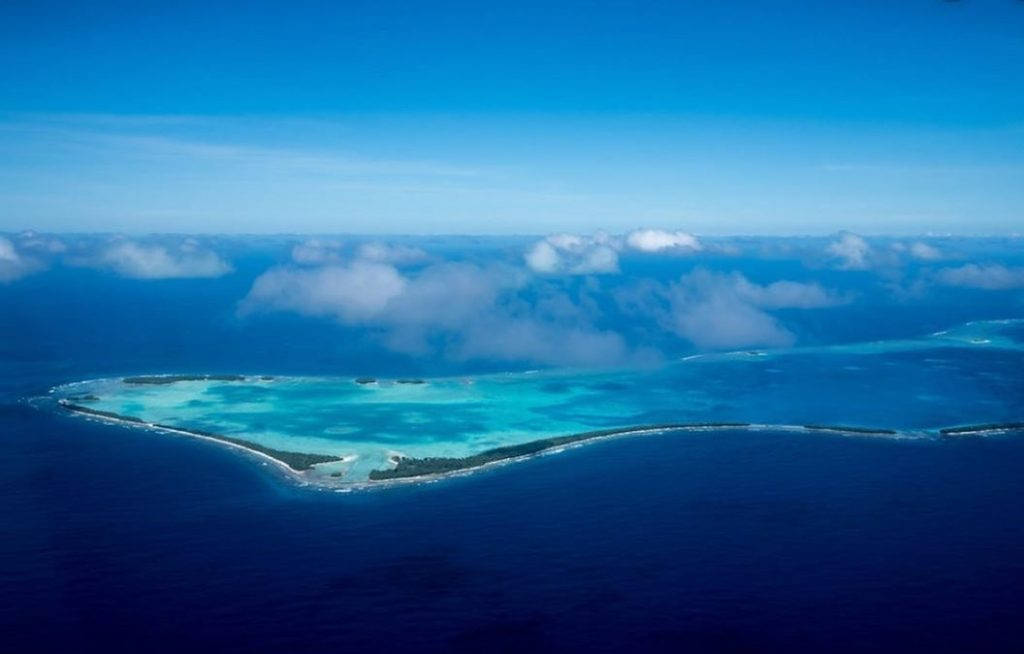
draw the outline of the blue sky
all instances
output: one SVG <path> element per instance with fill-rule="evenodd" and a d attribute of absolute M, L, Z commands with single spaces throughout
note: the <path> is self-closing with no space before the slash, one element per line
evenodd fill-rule
<path fill-rule="evenodd" d="M 868 233 L 1017 233 L 1024 229 L 1024 3 L 1013 0 L 909 0 L 902 2 L 463 3 L 311 2 L 230 4 L 182 3 L 140 8 L 137 3 L 5 3 L 0 15 L 0 230 L 195 232 L 534 233 L 604 229 L 618 233 L 643 225 L 712 234 L 831 233 L 843 228 Z"/>

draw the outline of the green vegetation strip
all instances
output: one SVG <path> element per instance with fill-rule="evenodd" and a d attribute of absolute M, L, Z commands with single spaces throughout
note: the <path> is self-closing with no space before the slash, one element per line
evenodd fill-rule
<path fill-rule="evenodd" d="M 68 410 L 110 419 L 127 421 L 135 423 L 146 424 L 142 419 L 129 416 L 125 416 L 112 412 L 95 409 L 79 405 L 64 401 L 60 401 L 61 406 Z"/>
<path fill-rule="evenodd" d="M 123 382 L 127 384 L 146 385 L 164 385 L 184 381 L 221 381 L 230 382 L 245 381 L 246 377 L 241 375 L 162 375 L 160 376 L 146 376 L 124 377 Z"/>
<path fill-rule="evenodd" d="M 714 422 L 712 423 L 666 423 L 639 427 L 619 428 L 585 432 L 568 436 L 540 439 L 521 444 L 490 449 L 468 457 L 452 457 L 400 458 L 395 468 L 383 470 L 372 470 L 369 474 L 369 479 L 374 481 L 416 477 L 434 474 L 448 473 L 477 467 L 499 461 L 538 453 L 548 449 L 598 438 L 641 431 L 653 431 L 679 429 L 714 428 L 740 428 L 749 427 L 751 423 Z"/>
<path fill-rule="evenodd" d="M 945 435 L 959 435 L 979 433 L 992 431 L 1015 430 L 1019 430 L 1024 429 L 1024 422 L 1007 422 L 1003 423 L 988 423 L 956 427 L 944 428 L 939 430 L 939 433 Z"/>
<path fill-rule="evenodd" d="M 369 479 L 375 481 L 408 478 L 447 473 L 479 467 L 491 463 L 539 453 L 549 449 L 599 438 L 636 432 L 710 428 L 721 429 L 751 427 L 751 422 L 704 422 L 700 423 L 669 423 L 591 431 L 567 436 L 540 439 L 521 444 L 495 448 L 465 457 L 427 457 L 423 458 L 401 457 L 393 469 L 373 470 L 369 473 Z M 285 464 L 296 471 L 305 471 L 320 463 L 343 461 L 342 457 L 283 451 L 270 448 L 246 440 L 233 438 L 203 430 L 153 423 L 153 427 L 177 431 L 231 443 L 269 456 Z M 1024 422 L 1003 422 L 943 428 L 938 430 L 941 435 L 967 435 L 993 431 L 1024 430 Z M 896 430 L 840 425 L 808 424 L 801 427 L 810 430 L 861 434 L 896 435 Z M 70 411 L 144 425 L 149 424 L 139 418 L 91 408 L 63 400 L 59 404 Z M 215 380 L 236 381 L 245 378 L 233 376 L 215 376 L 193 377 L 178 376 L 149 378 L 125 378 L 126 383 L 131 379 Z M 172 383 L 164 381 L 137 381 L 132 383 Z M 90 401 L 95 396 L 79 396 Z M 420 383 L 411 380 L 403 383 Z"/>
<path fill-rule="evenodd" d="M 233 438 L 204 430 L 185 428 L 177 426 L 154 423 L 152 427 L 176 431 L 209 438 L 237 445 L 256 452 L 262 453 L 283 463 L 292 469 L 299 472 L 311 469 L 315 464 L 342 461 L 341 457 L 330 455 L 313 454 L 283 451 L 270 448 L 246 440 Z M 139 418 L 91 408 L 66 402 L 61 402 L 61 406 L 68 410 L 94 416 L 144 425 L 149 424 Z"/>
<path fill-rule="evenodd" d="M 302 453 L 283 451 L 270 448 L 245 440 L 228 437 L 203 430 L 184 428 L 172 425 L 154 424 L 154 427 L 173 430 L 210 438 L 234 444 L 264 454 L 284 463 L 294 470 L 299 471 L 310 470 L 315 464 L 342 461 L 342 457 L 327 455 Z"/>

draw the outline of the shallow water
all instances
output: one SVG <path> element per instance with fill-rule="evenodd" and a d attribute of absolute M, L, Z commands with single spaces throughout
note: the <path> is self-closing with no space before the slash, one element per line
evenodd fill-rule
<path fill-rule="evenodd" d="M 346 481 L 364 481 L 371 470 L 388 467 L 390 455 L 461 457 L 491 448 L 600 429 L 675 422 L 736 421 L 779 425 L 821 423 L 895 429 L 912 433 L 957 425 L 1021 420 L 1020 398 L 1024 396 L 1024 347 L 1006 335 L 1017 322 L 974 322 L 930 337 L 824 347 L 737 352 L 686 358 L 670 365 L 644 370 L 576 371 L 540 371 L 427 379 L 425 383 L 401 383 L 389 378 L 361 384 L 350 378 L 310 377 L 250 377 L 243 381 L 184 381 L 155 385 L 126 383 L 118 378 L 76 383 L 56 388 L 57 397 L 96 396 L 83 404 L 95 409 L 139 418 L 147 422 L 198 429 L 254 442 L 278 450 L 344 456 L 347 462 L 316 467 L 321 476 L 341 472 Z"/>

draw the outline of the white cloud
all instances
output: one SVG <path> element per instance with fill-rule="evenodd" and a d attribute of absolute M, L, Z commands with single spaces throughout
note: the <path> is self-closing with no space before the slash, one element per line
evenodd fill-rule
<path fill-rule="evenodd" d="M 712 349 L 755 346 L 783 346 L 791 344 L 795 339 L 794 335 L 765 310 L 771 309 L 798 308 L 806 309 L 832 306 L 844 301 L 819 285 L 784 280 L 765 285 L 752 283 L 739 273 L 728 275 L 698 269 L 683 277 L 670 289 L 671 323 L 676 332 L 699 347 Z"/>
<path fill-rule="evenodd" d="M 42 235 L 30 230 L 18 234 L 18 239 L 19 247 L 24 250 L 28 250 L 46 255 L 53 255 L 62 253 L 67 250 L 66 244 L 60 239 L 52 236 Z"/>
<path fill-rule="evenodd" d="M 12 242 L 6 238 L 0 236 L 0 283 L 12 281 L 42 269 L 44 265 L 38 259 L 19 253 Z"/>
<path fill-rule="evenodd" d="M 526 253 L 525 258 L 526 263 L 529 268 L 536 272 L 549 274 L 557 272 L 561 264 L 561 258 L 553 245 L 545 239 L 537 243 Z"/>
<path fill-rule="evenodd" d="M 626 313 L 640 317 L 653 317 L 663 328 L 684 338 L 702 349 L 723 349 L 762 346 L 784 346 L 793 343 L 796 338 L 768 310 L 791 308 L 809 309 L 833 306 L 847 301 L 815 283 L 804 283 L 784 280 L 765 285 L 753 283 L 739 273 L 725 274 L 699 268 L 672 284 L 664 285 L 649 281 L 617 293 L 616 300 Z"/>
<path fill-rule="evenodd" d="M 565 365 L 581 365 L 622 362 L 631 353 L 619 334 L 593 328 L 583 301 L 556 301 L 559 296 L 541 293 L 545 301 L 519 295 L 530 278 L 521 269 L 450 262 L 431 265 L 413 274 L 404 274 L 391 265 L 357 259 L 348 265 L 330 265 L 319 268 L 278 267 L 260 275 L 239 307 L 243 315 L 261 311 L 289 311 L 307 315 L 331 317 L 344 324 L 372 328 L 386 347 L 402 353 L 421 355 L 438 352 L 454 360 L 483 359 Z"/>
<path fill-rule="evenodd" d="M 317 265 L 340 260 L 340 244 L 333 241 L 326 241 L 318 239 L 310 239 L 301 243 L 297 244 L 292 248 L 291 255 L 294 262 L 301 264 Z"/>
<path fill-rule="evenodd" d="M 536 273 L 570 275 L 615 273 L 619 271 L 619 252 L 628 247 L 639 252 L 687 254 L 703 250 L 704 246 L 695 236 L 681 231 L 668 231 L 649 229 L 642 229 L 631 232 L 624 237 L 616 237 L 600 232 L 590 236 L 563 233 L 548 236 L 532 245 L 524 255 L 527 266 Z"/>
<path fill-rule="evenodd" d="M 174 248 L 169 248 L 162 245 L 145 245 L 130 241 L 118 241 L 106 247 L 94 257 L 90 257 L 82 261 L 85 265 L 108 268 L 125 277 L 141 279 L 190 278 L 205 278 L 222 276 L 232 270 L 231 266 L 212 251 L 202 249 L 193 239 L 187 239 Z"/>
<path fill-rule="evenodd" d="M 391 299 L 401 294 L 407 282 L 392 266 L 357 260 L 349 265 L 330 265 L 314 269 L 274 268 L 258 277 L 241 306 L 243 314 L 263 309 L 270 310 L 291 311 L 307 315 L 327 315 L 349 324 L 376 319 L 380 316 Z"/>
<path fill-rule="evenodd" d="M 527 266 L 535 272 L 545 274 L 601 274 L 618 272 L 618 245 L 615 240 L 603 233 L 598 233 L 593 236 L 584 236 L 569 234 L 558 234 L 549 236 L 533 245 L 524 256 Z"/>
<path fill-rule="evenodd" d="M 928 261 L 941 259 L 943 255 L 940 250 L 926 243 L 918 241 L 909 246 L 909 251 L 912 257 L 921 260 Z"/>
<path fill-rule="evenodd" d="M 703 249 L 701 242 L 694 235 L 681 231 L 670 231 L 651 229 L 640 229 L 629 233 L 626 237 L 626 244 L 631 248 L 643 252 L 659 252 L 670 251 L 678 253 L 689 253 L 699 251 Z"/>
<path fill-rule="evenodd" d="M 1024 288 L 1024 268 L 1014 268 L 996 264 L 973 264 L 973 263 L 954 268 L 945 268 L 937 272 L 937 278 L 939 282 L 946 285 L 991 290 L 1003 290 Z"/>
<path fill-rule="evenodd" d="M 347 325 L 360 327 L 390 350 L 418 356 L 439 354 L 453 360 L 480 359 L 563 365 L 615 364 L 658 357 L 651 344 L 672 333 L 703 349 L 785 346 L 796 338 L 771 312 L 781 309 L 808 309 L 832 306 L 848 301 L 816 283 L 782 280 L 760 285 L 738 273 L 722 274 L 699 269 L 669 284 L 648 280 L 619 282 L 592 276 L 575 279 L 567 276 L 586 271 L 616 269 L 618 240 L 604 235 L 586 236 L 559 233 L 538 241 L 524 254 L 528 267 L 464 262 L 441 262 L 401 271 L 394 263 L 371 261 L 364 248 L 347 264 L 335 261 L 319 267 L 281 266 L 260 275 L 239 307 L 243 315 L 263 311 L 284 311 L 331 318 Z M 633 332 L 651 335 L 642 348 L 601 324 L 618 324 Z M 602 284 L 611 284 L 614 304 L 602 301 Z"/>
<path fill-rule="evenodd" d="M 863 237 L 845 231 L 834 241 L 827 246 L 826 251 L 831 255 L 840 259 L 840 267 L 851 270 L 862 270 L 869 267 L 868 258 L 871 252 L 871 247 Z"/>
<path fill-rule="evenodd" d="M 806 309 L 833 306 L 843 303 L 844 299 L 825 289 L 816 283 L 804 283 L 785 280 L 774 282 L 763 286 L 752 283 L 738 273 L 733 273 L 729 282 L 737 296 L 756 306 L 769 309 L 796 308 Z"/>
<path fill-rule="evenodd" d="M 702 349 L 722 349 L 757 346 L 781 347 L 793 344 L 795 336 L 786 329 L 771 315 L 730 295 L 718 293 L 674 303 L 671 325 L 677 333 Z"/>

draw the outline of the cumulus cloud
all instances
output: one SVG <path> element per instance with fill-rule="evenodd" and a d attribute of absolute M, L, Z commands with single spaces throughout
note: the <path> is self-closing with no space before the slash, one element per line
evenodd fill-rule
<path fill-rule="evenodd" d="M 1016 267 L 1008 267 L 998 264 L 971 264 L 953 268 L 945 268 L 938 271 L 935 278 L 944 285 L 991 290 L 1004 290 L 1024 288 L 1024 268 Z"/>
<path fill-rule="evenodd" d="M 691 297 L 679 302 L 673 302 L 672 329 L 701 349 L 723 349 L 756 346 L 781 347 L 792 344 L 796 338 L 791 332 L 780 325 L 776 318 L 752 305 L 743 302 L 733 295 L 714 293 L 705 296 Z"/>
<path fill-rule="evenodd" d="M 526 263 L 529 268 L 536 272 L 545 273 L 552 273 L 557 272 L 561 264 L 561 259 L 558 252 L 552 244 L 545 240 L 537 243 L 526 253 L 525 258 Z"/>
<path fill-rule="evenodd" d="M 328 241 L 317 239 L 310 239 L 293 246 L 291 253 L 292 260 L 298 264 L 316 265 L 339 261 L 341 257 L 340 250 L 341 244 L 334 241 Z"/>
<path fill-rule="evenodd" d="M 637 251 L 653 253 L 669 251 L 679 253 L 689 253 L 703 250 L 703 245 L 694 235 L 681 231 L 670 231 L 651 229 L 640 229 L 629 233 L 625 240 L 627 246 Z"/>
<path fill-rule="evenodd" d="M 843 232 L 836 241 L 832 241 L 826 248 L 827 253 L 840 260 L 840 267 L 849 270 L 863 270 L 869 267 L 868 258 L 871 252 L 871 247 L 864 238 L 849 232 Z"/>
<path fill-rule="evenodd" d="M 524 254 L 526 267 L 497 263 L 431 261 L 422 251 L 374 243 L 364 244 L 343 261 L 337 248 L 314 244 L 316 255 L 301 260 L 325 263 L 276 266 L 257 278 L 238 308 L 242 316 L 275 310 L 328 318 L 349 326 L 362 328 L 382 345 L 394 351 L 417 356 L 441 355 L 454 360 L 481 359 L 564 365 L 585 365 L 648 361 L 659 357 L 651 343 L 668 343 L 679 337 L 704 350 L 792 344 L 796 336 L 771 312 L 782 309 L 814 309 L 848 301 L 818 284 L 784 280 L 759 285 L 738 273 L 723 274 L 699 269 L 672 282 L 599 277 L 590 273 L 618 271 L 618 251 L 626 247 L 625 241 L 599 233 L 593 236 L 554 234 L 534 243 Z M 674 237 L 672 248 L 688 248 L 686 239 Z M 400 268 L 400 262 L 424 261 L 424 265 Z M 618 330 L 642 337 L 628 342 Z"/>
<path fill-rule="evenodd" d="M 666 329 L 702 349 L 723 349 L 760 346 L 783 346 L 791 344 L 796 337 L 768 311 L 791 308 L 808 309 L 832 306 L 843 303 L 846 299 L 826 290 L 816 283 L 804 283 L 785 280 L 763 285 L 753 283 L 740 273 L 722 274 L 699 268 L 670 284 L 664 285 L 649 281 L 616 293 L 616 300 L 627 313 L 636 316 L 651 316 Z"/>
<path fill-rule="evenodd" d="M 943 257 L 942 252 L 933 246 L 923 242 L 918 241 L 910 245 L 908 249 L 912 257 L 919 260 L 928 261 L 937 260 Z"/>
<path fill-rule="evenodd" d="M 263 309 L 295 312 L 307 315 L 323 315 L 332 316 L 346 323 L 354 323 L 371 319 L 380 315 L 391 299 L 399 295 L 407 283 L 392 266 L 357 260 L 349 265 L 332 265 L 311 269 L 281 267 L 272 269 L 257 278 L 240 308 L 245 313 Z"/>
<path fill-rule="evenodd" d="M 62 253 L 67 250 L 66 244 L 59 238 L 52 236 L 40 234 L 31 230 L 18 234 L 18 244 L 21 249 L 45 255 L 53 255 Z"/>
<path fill-rule="evenodd" d="M 43 265 L 38 259 L 20 253 L 9 239 L 0 236 L 0 283 L 12 281 L 42 269 Z"/>
<path fill-rule="evenodd" d="M 783 280 L 764 285 L 754 284 L 738 273 L 734 273 L 719 283 L 726 283 L 738 297 L 756 306 L 769 309 L 796 308 L 806 309 L 833 306 L 844 303 L 846 299 L 828 291 L 816 283 L 806 283 Z"/>
<path fill-rule="evenodd" d="M 83 264 L 110 269 L 125 277 L 141 279 L 194 278 L 219 277 L 231 271 L 231 266 L 214 252 L 203 248 L 193 239 L 184 239 L 175 249 L 156 244 L 148 245 L 125 240 L 117 241 L 105 247 L 97 254 L 78 261 Z"/>
<path fill-rule="evenodd" d="M 18 255 L 14 248 L 13 244 L 7 239 L 3 237 L 0 237 L 0 261 L 15 261 L 18 259 Z"/>
<path fill-rule="evenodd" d="M 370 328 L 384 346 L 395 351 L 415 355 L 439 353 L 454 360 L 483 359 L 565 365 L 583 365 L 621 362 L 632 354 L 619 333 L 594 328 L 586 312 L 586 301 L 562 297 L 564 293 L 531 287 L 527 295 L 522 294 L 530 278 L 522 270 L 506 266 L 451 262 L 434 264 L 412 273 L 403 273 L 391 264 L 357 259 L 345 265 L 332 264 L 318 268 L 276 267 L 259 276 L 238 309 L 244 315 L 262 311 L 289 311 L 305 315 L 330 317 L 344 324 Z"/>
<path fill-rule="evenodd" d="M 772 309 L 799 308 L 805 309 L 832 306 L 844 301 L 815 283 L 810 284 L 784 280 L 765 285 L 752 283 L 739 273 L 727 275 L 699 269 L 682 278 L 670 288 L 671 324 L 676 332 L 701 348 L 715 349 L 754 346 L 783 346 L 791 344 L 795 339 L 794 335 L 766 310 Z"/>
<path fill-rule="evenodd" d="M 56 257 L 67 250 L 65 243 L 59 238 L 29 230 L 8 237 L 0 236 L 0 283 L 9 282 L 46 269 Z"/>
<path fill-rule="evenodd" d="M 590 236 L 571 234 L 557 234 L 551 235 L 533 244 L 524 255 L 527 266 L 535 272 L 543 274 L 579 275 L 615 273 L 619 271 L 619 253 L 627 248 L 644 253 L 690 254 L 706 248 L 694 235 L 680 231 L 669 231 L 650 229 L 640 229 L 629 233 L 625 237 L 613 236 L 600 232 Z M 715 248 L 716 251 L 726 252 L 729 248 Z"/>
<path fill-rule="evenodd" d="M 567 274 L 572 275 L 613 273 L 618 272 L 618 255 L 616 242 L 606 234 L 600 233 L 591 236 L 585 236 L 569 234 L 558 234 L 549 236 L 533 245 L 527 252 L 524 258 L 528 267 L 535 272 L 545 274 Z"/>

